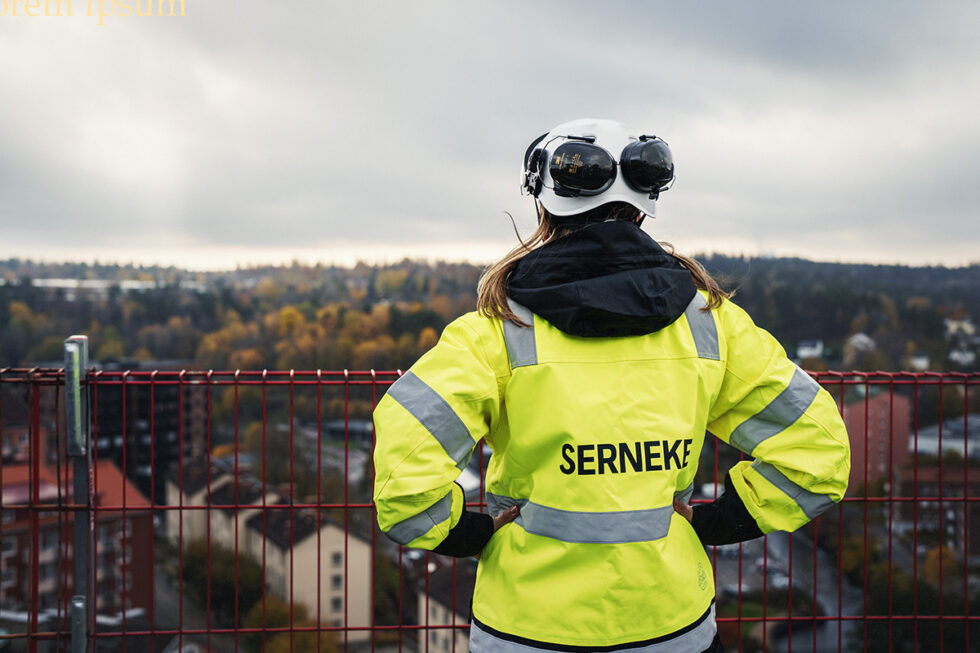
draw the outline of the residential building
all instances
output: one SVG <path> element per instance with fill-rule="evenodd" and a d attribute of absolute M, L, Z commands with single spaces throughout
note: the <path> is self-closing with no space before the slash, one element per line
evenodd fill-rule
<path fill-rule="evenodd" d="M 980 564 L 980 504 L 974 501 L 964 501 L 962 497 L 980 497 L 980 467 L 967 467 L 961 463 L 942 465 L 942 483 L 940 487 L 940 467 L 935 464 L 913 466 L 909 463 L 900 469 L 900 483 L 898 496 L 915 498 L 917 500 L 902 502 L 898 513 L 902 522 L 919 533 L 942 533 L 944 543 L 952 548 L 960 560 L 965 555 L 971 565 Z M 940 502 L 940 492 L 944 501 Z"/>
<path fill-rule="evenodd" d="M 843 351 L 843 361 L 845 366 L 853 366 L 861 355 L 869 353 L 877 349 L 877 344 L 869 335 L 862 333 L 857 333 L 848 337 L 844 344 Z"/>
<path fill-rule="evenodd" d="M 261 513 L 263 500 L 268 506 L 276 504 L 279 498 L 279 494 L 269 493 L 263 499 L 263 487 L 261 483 L 247 475 L 240 475 L 237 481 L 233 482 L 230 474 L 223 477 L 227 481 L 212 489 L 210 501 L 212 509 L 207 513 L 211 521 L 210 528 L 211 540 L 230 550 L 242 552 L 247 551 L 247 521 L 252 517 Z M 249 508 L 236 508 L 231 506 L 251 505 L 257 507 Z"/>
<path fill-rule="evenodd" d="M 111 377 L 93 377 L 96 382 L 89 393 L 93 408 L 93 428 L 92 435 L 97 456 L 101 459 L 111 459 L 144 494 L 159 503 L 164 495 L 167 474 L 177 466 L 181 456 L 205 455 L 206 450 L 207 415 L 205 379 L 203 373 L 188 373 L 181 383 L 174 383 L 172 377 L 165 383 L 151 383 L 145 375 L 134 381 L 132 377 L 118 372 L 138 372 L 147 369 L 176 371 L 182 366 L 180 362 L 107 361 L 99 365 L 103 371 L 112 373 Z"/>
<path fill-rule="evenodd" d="M 316 510 L 293 507 L 289 500 L 272 491 L 265 494 L 263 507 L 263 486 L 261 481 L 241 472 L 236 481 L 232 471 L 220 463 L 184 462 L 182 482 L 178 472 L 172 472 L 167 482 L 167 501 L 170 506 L 184 506 L 184 510 L 167 510 L 167 537 L 176 544 L 182 536 L 184 542 L 208 538 L 212 544 L 251 558 L 263 567 L 266 587 L 283 600 L 305 605 L 310 618 L 325 626 L 368 627 L 372 621 L 371 589 L 373 569 L 370 543 L 353 533 L 346 535 L 344 527 L 321 510 L 318 523 Z M 370 631 L 349 631 L 348 642 L 369 640 Z M 236 505 L 255 506 L 235 509 Z"/>
<path fill-rule="evenodd" d="M 801 361 L 808 359 L 818 359 L 823 357 L 824 353 L 824 344 L 822 340 L 816 339 L 812 340 L 801 340 L 797 347 L 796 354 L 796 358 Z"/>
<path fill-rule="evenodd" d="M 166 510 L 166 531 L 168 539 L 176 546 L 181 540 L 185 544 L 193 540 L 206 538 L 208 534 L 209 504 L 209 495 L 231 481 L 232 476 L 214 465 L 209 465 L 202 460 L 189 461 L 185 460 L 184 464 L 175 466 L 167 476 L 165 488 L 166 505 L 174 508 Z"/>
<path fill-rule="evenodd" d="M 913 435 L 909 444 L 911 451 L 934 456 L 939 456 L 940 446 L 944 455 L 952 452 L 964 458 L 980 459 L 980 412 L 946 419 L 939 423 L 918 429 Z"/>
<path fill-rule="evenodd" d="M 854 497 L 863 491 L 866 482 L 868 486 L 881 481 L 887 482 L 895 476 L 895 470 L 909 461 L 909 439 L 911 419 L 911 402 L 905 395 L 881 393 L 875 394 L 871 393 L 866 402 L 863 391 L 845 403 L 842 413 L 850 441 L 851 455 L 851 467 L 847 493 Z"/>
<path fill-rule="evenodd" d="M 419 648 L 434 653 L 464 653 L 469 650 L 469 627 L 458 628 L 469 624 L 470 610 L 476 574 L 476 561 L 471 559 L 458 559 L 455 563 L 437 564 L 436 568 L 417 584 L 417 594 L 418 624 L 424 627 L 424 640 L 420 640 Z M 457 626 L 457 628 L 443 628 L 438 626 Z"/>
<path fill-rule="evenodd" d="M 337 523 L 322 510 L 318 521 L 316 511 L 295 508 L 285 499 L 247 519 L 246 551 L 266 569 L 266 583 L 270 590 L 285 600 L 305 605 L 309 617 L 326 626 L 366 627 L 371 625 L 373 569 L 370 543 L 352 533 L 346 534 L 343 525 Z M 370 639 L 370 631 L 349 631 L 347 639 L 352 642 Z"/>
<path fill-rule="evenodd" d="M 0 395 L 0 453 L 3 465 L 18 464 L 25 464 L 29 461 L 30 453 L 30 432 L 29 428 L 30 418 L 28 408 L 27 397 L 13 389 L 4 388 Z"/>
<path fill-rule="evenodd" d="M 111 461 L 99 461 L 95 466 L 93 475 L 97 492 L 94 502 L 96 509 L 93 516 L 96 535 L 93 550 L 97 565 L 98 585 L 96 598 L 100 612 L 111 615 L 136 607 L 143 608 L 148 614 L 152 605 L 153 571 L 153 519 L 149 501 L 121 472 Z"/>
<path fill-rule="evenodd" d="M 40 611 L 66 605 L 67 598 L 73 594 L 74 554 L 72 543 L 72 523 L 63 511 L 35 510 L 30 509 L 34 471 L 28 465 L 4 465 L 2 477 L 2 526 L 0 534 L 3 573 L 0 585 L 0 608 L 10 611 L 26 610 L 35 600 L 33 570 L 37 569 L 36 600 Z M 133 484 L 129 483 L 111 461 L 101 461 L 92 469 L 97 493 L 92 499 L 95 536 L 92 553 L 96 572 L 95 600 L 98 614 L 111 615 L 135 608 L 149 609 L 152 602 L 151 593 L 153 523 L 148 501 Z M 70 470 L 62 468 L 59 483 L 58 471 L 47 465 L 39 465 L 34 505 L 62 505 L 74 502 Z M 37 528 L 32 527 L 37 514 Z"/>

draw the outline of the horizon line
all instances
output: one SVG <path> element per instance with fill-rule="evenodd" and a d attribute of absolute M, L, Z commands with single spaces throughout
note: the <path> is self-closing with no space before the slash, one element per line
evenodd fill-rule
<path fill-rule="evenodd" d="M 14 263 L 40 266 L 81 265 L 96 267 L 116 267 L 126 269 L 152 268 L 190 273 L 220 274 L 270 268 L 286 269 L 294 267 L 313 268 L 317 267 L 351 269 L 363 265 L 371 267 L 389 267 L 405 262 L 430 265 L 447 264 L 464 264 L 476 267 L 486 267 L 495 261 L 466 258 L 446 258 L 429 255 L 406 255 L 400 256 L 370 257 L 347 257 L 343 260 L 324 258 L 319 259 L 297 256 L 291 258 L 271 257 L 266 260 L 236 260 L 232 266 L 226 258 L 221 265 L 198 267 L 179 263 L 175 260 L 167 261 L 140 261 L 133 259 L 86 257 L 58 259 L 46 257 L 29 257 L 9 255 L 0 260 L 0 264 Z M 700 260 L 716 256 L 749 260 L 800 260 L 818 264 L 839 265 L 863 265 L 888 267 L 966 269 L 980 265 L 980 259 L 968 262 L 945 263 L 931 262 L 902 262 L 879 260 L 840 258 L 835 260 L 809 257 L 793 253 L 758 253 L 705 251 L 693 253 L 693 258 Z"/>

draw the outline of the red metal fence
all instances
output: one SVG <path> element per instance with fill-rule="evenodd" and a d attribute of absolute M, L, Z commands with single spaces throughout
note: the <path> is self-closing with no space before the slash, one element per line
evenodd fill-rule
<path fill-rule="evenodd" d="M 373 481 L 371 412 L 398 372 L 113 370 L 91 371 L 81 379 L 82 426 L 90 440 L 84 456 L 73 450 L 73 431 L 66 414 L 65 371 L 57 369 L 0 369 L 0 440 L 3 444 L 0 615 L 0 650 L 90 650 L 119 651 L 204 650 L 404 650 L 465 651 L 474 561 L 456 561 L 394 545 L 378 532 L 371 497 Z M 970 614 L 980 590 L 980 373 L 820 373 L 813 376 L 835 396 L 850 431 L 854 467 L 846 500 L 795 534 L 775 533 L 754 542 L 708 549 L 715 563 L 719 630 L 729 651 L 980 650 L 980 614 Z M 742 454 L 707 436 L 694 501 L 710 501 L 718 491 L 715 483 Z M 461 479 L 473 508 L 483 507 L 482 477 L 490 450 L 481 447 Z"/>

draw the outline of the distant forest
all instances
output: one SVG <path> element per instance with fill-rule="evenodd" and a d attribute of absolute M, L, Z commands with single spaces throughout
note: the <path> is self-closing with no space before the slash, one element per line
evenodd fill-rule
<path fill-rule="evenodd" d="M 405 261 L 392 265 L 254 267 L 225 272 L 191 272 L 173 268 L 82 264 L 42 264 L 14 259 L 0 262 L 0 367 L 58 363 L 64 338 L 72 334 L 88 334 L 93 360 L 167 361 L 207 369 L 405 369 L 431 346 L 449 321 L 475 307 L 475 288 L 482 269 L 475 265 Z M 975 369 L 975 364 L 950 361 L 952 347 L 977 349 L 972 329 L 980 309 L 980 265 L 956 268 L 819 263 L 800 259 L 709 256 L 700 260 L 759 325 L 772 332 L 793 357 L 800 341 L 822 340 L 823 355 L 803 362 L 808 369 L 898 370 L 908 368 L 914 356 L 935 371 Z M 948 320 L 967 325 L 967 330 L 951 338 Z M 79 289 L 61 280 L 90 280 Z M 854 340 L 856 333 L 871 339 Z"/>

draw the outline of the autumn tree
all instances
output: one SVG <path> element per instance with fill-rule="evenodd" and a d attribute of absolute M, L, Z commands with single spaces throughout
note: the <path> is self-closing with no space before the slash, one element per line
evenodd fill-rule
<path fill-rule="evenodd" d="M 947 584 L 963 579 L 962 567 L 956 557 L 955 553 L 946 545 L 931 548 L 926 555 L 923 565 L 923 579 L 938 588 L 941 582 Z"/>
<path fill-rule="evenodd" d="M 258 629 L 260 631 L 246 634 L 243 643 L 247 651 L 273 653 L 289 653 L 293 651 L 320 651 L 324 653 L 337 653 L 336 637 L 330 631 L 318 632 L 314 631 L 294 632 L 263 632 L 271 629 L 298 628 L 314 628 L 318 625 L 316 619 L 309 617 L 307 607 L 300 603 L 290 604 L 275 596 L 267 595 L 264 601 L 256 602 L 244 620 L 244 627 L 248 629 Z"/>

